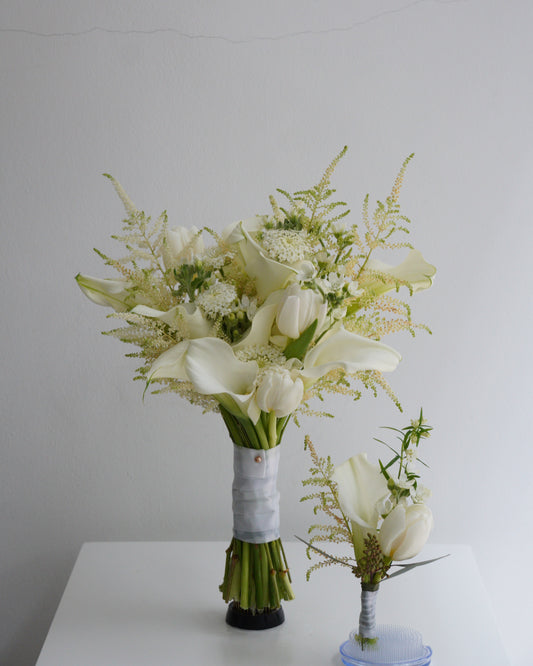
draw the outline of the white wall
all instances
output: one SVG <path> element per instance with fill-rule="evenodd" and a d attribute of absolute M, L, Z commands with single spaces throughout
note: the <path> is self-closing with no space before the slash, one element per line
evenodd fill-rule
<path fill-rule="evenodd" d="M 412 240 L 440 270 L 434 288 L 415 299 L 415 316 L 433 327 L 433 336 L 387 338 L 405 356 L 401 367 L 390 379 L 405 407 L 404 417 L 383 397 L 354 404 L 333 399 L 327 405 L 339 416 L 334 422 L 307 420 L 286 434 L 280 483 L 284 535 L 304 534 L 310 519 L 309 507 L 297 503 L 308 462 L 301 443 L 306 432 L 339 463 L 353 453 L 370 447 L 380 425 L 403 426 L 422 404 L 436 431 L 427 448 L 436 524 L 433 542 L 465 542 L 473 546 L 513 663 L 525 666 L 531 608 L 529 557 L 533 543 L 531 532 L 531 326 L 530 265 L 532 234 L 530 198 L 533 179 L 533 102 L 531 83 L 533 3 L 525 0 L 270 2 L 177 0 L 153 2 L 24 1 L 0 6 L 1 163 L 2 439 L 0 469 L 1 585 L 0 662 L 6 666 L 34 664 L 80 544 L 90 540 L 230 539 L 231 453 L 221 422 L 170 396 L 141 399 L 142 387 L 130 380 L 135 366 L 120 343 L 98 333 L 107 327 L 105 311 L 83 299 L 72 277 L 79 271 L 108 276 L 90 248 L 118 252 L 109 235 L 118 231 L 122 209 L 102 171 L 114 173 L 144 210 L 156 214 L 167 208 L 172 224 L 206 224 L 219 229 L 237 218 L 268 210 L 267 196 L 278 186 L 293 190 L 314 184 L 332 156 L 346 143 L 351 149 L 334 178 L 340 195 L 351 203 L 355 221 L 365 192 L 385 197 L 403 157 L 415 151 L 402 197 L 405 212 L 414 219 Z"/>

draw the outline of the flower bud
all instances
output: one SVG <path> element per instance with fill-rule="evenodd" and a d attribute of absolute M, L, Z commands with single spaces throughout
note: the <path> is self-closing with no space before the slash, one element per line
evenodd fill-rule
<path fill-rule="evenodd" d="M 278 368 L 270 368 L 264 373 L 257 389 L 256 398 L 257 403 L 260 409 L 265 412 L 274 412 L 275 416 L 279 418 L 290 415 L 298 406 L 303 398 L 304 388 L 302 380 L 298 377 L 294 378 L 289 370 Z"/>
<path fill-rule="evenodd" d="M 315 319 L 318 319 L 318 325 L 317 330 L 319 330 L 324 321 L 327 310 L 327 306 L 320 295 L 310 289 L 302 289 L 298 284 L 292 283 L 285 291 L 277 309 L 276 318 L 276 322 L 280 332 L 290 338 L 295 339 L 299 338 L 302 332 L 312 324 Z"/>
<path fill-rule="evenodd" d="M 399 503 L 384 520 L 379 531 L 379 543 L 384 554 L 394 560 L 399 561 L 409 559 L 415 556 L 421 551 L 427 540 L 433 525 L 433 518 L 431 510 L 424 504 L 403 505 Z"/>
<path fill-rule="evenodd" d="M 167 231 L 162 253 L 165 267 L 168 270 L 176 267 L 182 264 L 189 264 L 193 263 L 195 259 L 202 255 L 204 251 L 204 244 L 199 231 L 195 226 L 188 228 L 178 226 Z"/>

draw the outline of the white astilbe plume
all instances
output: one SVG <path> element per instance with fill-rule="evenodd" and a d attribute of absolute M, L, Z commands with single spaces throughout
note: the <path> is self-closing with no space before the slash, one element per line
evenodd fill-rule
<path fill-rule="evenodd" d="M 115 178 L 108 174 L 103 174 L 110 179 L 113 185 L 116 192 L 123 204 L 128 215 L 134 215 L 139 212 L 137 208 L 125 191 L 121 185 Z"/>
<path fill-rule="evenodd" d="M 235 351 L 235 355 L 239 360 L 244 362 L 253 360 L 257 362 L 260 368 L 271 365 L 283 366 L 287 360 L 282 351 L 275 347 L 270 345 L 254 345 L 249 347 L 245 347 Z"/>

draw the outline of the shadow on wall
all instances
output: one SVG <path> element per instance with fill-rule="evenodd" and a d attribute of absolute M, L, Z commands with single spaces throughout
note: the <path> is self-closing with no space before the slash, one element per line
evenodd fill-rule
<path fill-rule="evenodd" d="M 46 558 L 40 557 L 27 558 L 24 562 L 2 572 L 2 595 L 4 599 L 18 599 L 16 615 L 12 608 L 4 608 L 1 626 L 0 665 L 5 666 L 35 666 L 77 554 L 77 550 L 69 555 L 57 553 Z"/>

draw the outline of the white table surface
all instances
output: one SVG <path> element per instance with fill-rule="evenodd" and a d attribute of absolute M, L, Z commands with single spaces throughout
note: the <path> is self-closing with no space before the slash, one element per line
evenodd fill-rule
<path fill-rule="evenodd" d="M 292 574 L 296 600 L 284 603 L 286 622 L 278 628 L 256 632 L 240 630 L 225 625 L 225 605 L 217 591 L 223 572 L 226 543 L 216 542 L 86 543 L 81 550 L 36 666 L 186 666 L 198 664 L 227 666 L 341 666 L 338 648 L 355 626 L 359 609 L 359 584 L 347 569 L 335 566 L 314 572 L 309 583 L 304 580 L 308 564 L 303 543 L 290 542 L 284 544 Z M 490 609 L 487 595 L 470 547 L 462 545 L 427 545 L 419 559 L 426 559 L 450 552 L 450 557 L 381 584 L 377 611 L 378 623 L 406 624 L 418 628 L 434 652 L 431 666 L 504 666 L 509 664 Z"/>

